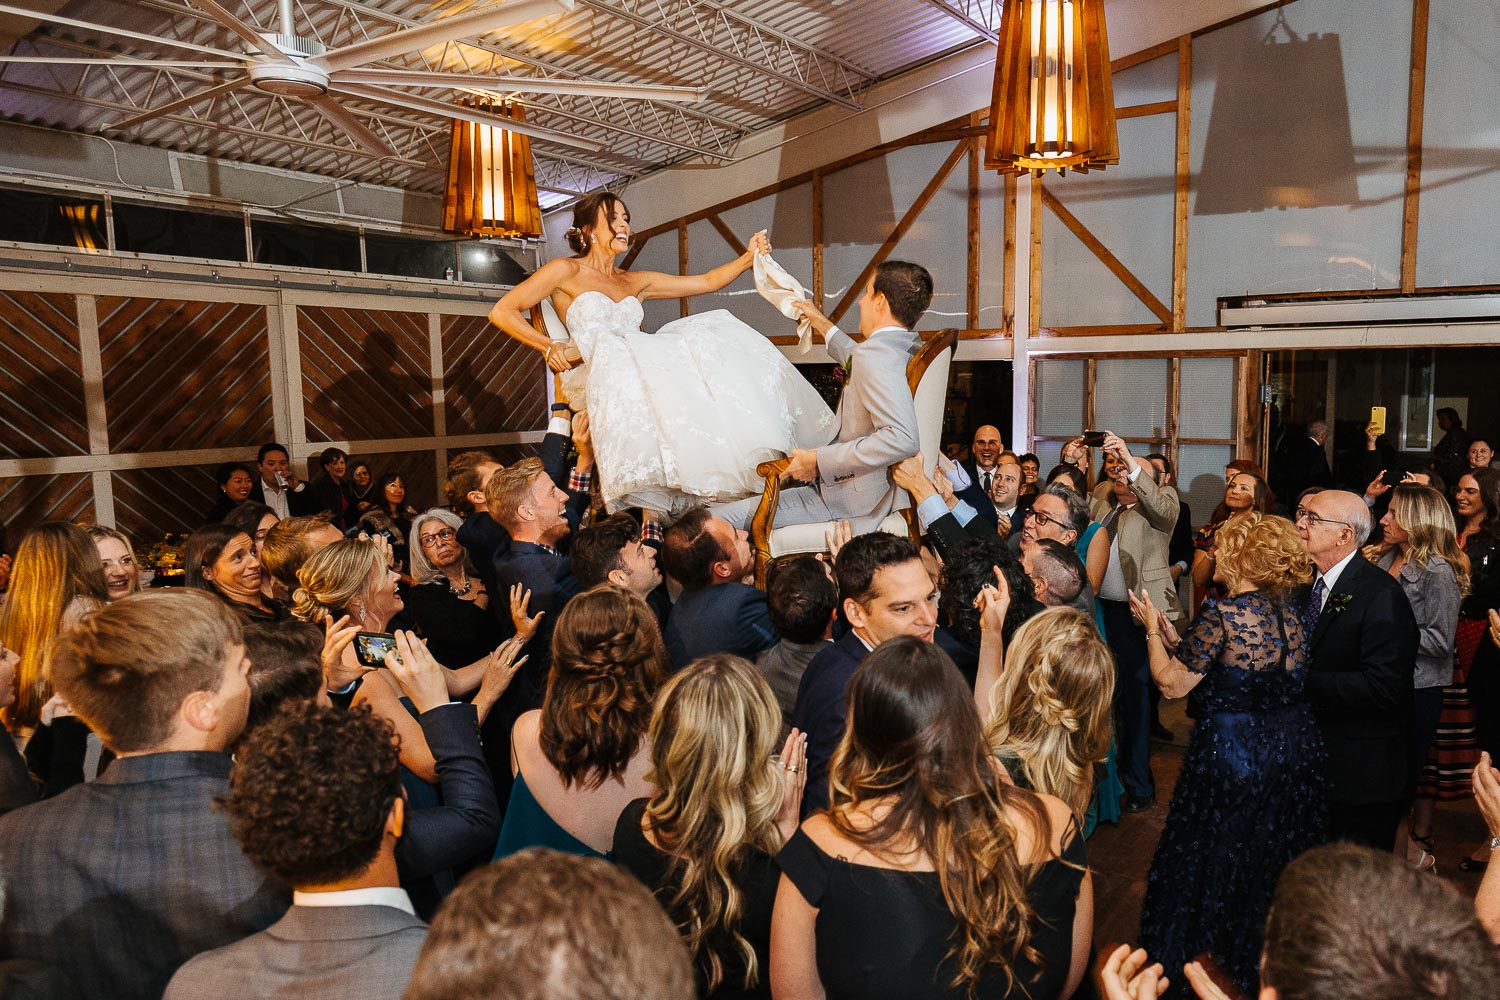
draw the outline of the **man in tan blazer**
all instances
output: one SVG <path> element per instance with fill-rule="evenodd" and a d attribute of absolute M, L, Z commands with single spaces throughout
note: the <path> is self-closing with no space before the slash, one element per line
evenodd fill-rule
<path fill-rule="evenodd" d="M 1104 443 L 1104 480 L 1093 489 L 1091 516 L 1103 524 L 1110 538 L 1110 560 L 1098 595 L 1108 642 L 1116 660 L 1117 680 L 1115 693 L 1121 777 L 1127 792 L 1126 810 L 1136 812 L 1151 807 L 1156 797 L 1149 761 L 1152 681 L 1145 641 L 1145 629 L 1134 621 L 1128 603 L 1129 591 L 1148 591 L 1154 604 L 1174 620 L 1181 616 L 1181 608 L 1170 572 L 1169 555 L 1172 532 L 1180 513 L 1178 493 L 1170 487 L 1157 486 L 1155 466 L 1132 456 L 1125 442 L 1113 432 L 1106 432 Z"/>

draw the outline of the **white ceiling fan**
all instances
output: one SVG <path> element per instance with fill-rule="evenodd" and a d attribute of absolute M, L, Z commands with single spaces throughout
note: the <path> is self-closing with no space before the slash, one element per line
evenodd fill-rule
<path fill-rule="evenodd" d="M 295 33 L 292 0 L 278 0 L 279 32 L 261 31 L 215 0 L 187 0 L 253 47 L 255 53 L 236 53 L 2 5 L 0 12 L 159 43 L 239 62 L 162 61 L 162 65 L 244 70 L 236 78 L 107 125 L 111 129 L 124 129 L 245 87 L 306 104 L 348 134 L 361 148 L 378 157 L 400 157 L 396 150 L 359 120 L 338 98 L 350 97 L 447 118 L 459 118 L 510 130 L 533 138 L 591 152 L 604 152 L 603 144 L 552 129 L 397 90 L 393 86 L 586 95 L 695 103 L 707 99 L 703 88 L 629 84 L 377 68 L 366 64 L 574 9 L 575 0 L 505 0 L 482 9 L 377 36 L 334 49 Z M 118 59 L 55 59 L 50 62 L 107 67 L 153 65 L 156 61 L 122 57 Z M 0 56 L 0 62 L 43 61 L 32 57 Z"/>

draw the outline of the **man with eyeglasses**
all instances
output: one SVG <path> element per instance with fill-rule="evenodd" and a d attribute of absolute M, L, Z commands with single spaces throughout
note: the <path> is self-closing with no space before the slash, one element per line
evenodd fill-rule
<path fill-rule="evenodd" d="M 1094 488 L 1091 505 L 1092 518 L 1101 522 L 1110 539 L 1109 561 L 1098 593 L 1107 641 L 1115 656 L 1117 673 L 1116 696 L 1121 777 L 1127 792 L 1126 811 L 1140 812 L 1155 804 L 1155 786 L 1149 763 L 1152 683 L 1144 629 L 1134 621 L 1128 601 L 1130 593 L 1146 590 L 1173 621 L 1181 616 L 1180 604 L 1169 566 L 1170 539 L 1181 510 L 1175 489 L 1157 484 L 1155 466 L 1144 460 L 1135 458 L 1119 435 L 1106 431 L 1103 444 L 1105 480 Z"/>
<path fill-rule="evenodd" d="M 1352 840 L 1390 853 L 1416 777 L 1411 743 L 1414 710 L 1413 689 L 1419 633 L 1410 604 L 1398 581 L 1363 558 L 1358 549 L 1371 530 L 1370 513 L 1362 497 L 1347 491 L 1326 490 L 1305 496 L 1295 512 L 1295 523 L 1317 572 L 1307 596 L 1307 622 L 1310 638 L 1309 672 L 1306 687 L 1328 751 L 1327 774 L 1330 784 L 1330 833 L 1334 839 Z"/>

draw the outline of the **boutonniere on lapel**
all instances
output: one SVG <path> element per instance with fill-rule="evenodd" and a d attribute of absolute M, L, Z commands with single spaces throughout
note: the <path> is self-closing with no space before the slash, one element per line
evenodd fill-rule
<path fill-rule="evenodd" d="M 1323 614 L 1330 615 L 1342 613 L 1347 607 L 1352 596 L 1348 593 L 1335 593 L 1329 597 L 1323 610 Z"/>
<path fill-rule="evenodd" d="M 852 376 L 853 355 L 852 352 L 848 359 L 841 365 L 836 368 L 834 372 L 835 381 L 841 386 L 846 385 Z"/>

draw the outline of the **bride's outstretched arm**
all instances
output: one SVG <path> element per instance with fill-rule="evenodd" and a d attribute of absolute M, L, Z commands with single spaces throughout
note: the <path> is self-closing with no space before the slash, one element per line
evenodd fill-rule
<path fill-rule="evenodd" d="M 763 230 L 751 238 L 744 253 L 730 262 L 699 275 L 671 275 L 660 272 L 633 272 L 639 290 L 635 294 L 640 300 L 689 297 L 716 291 L 724 287 L 753 266 L 755 252 L 770 253 L 771 245 Z"/>
<path fill-rule="evenodd" d="M 555 371 L 564 371 L 572 366 L 564 356 L 563 345 L 538 332 L 529 321 L 526 314 L 555 291 L 566 280 L 576 274 L 578 264 L 573 259 L 559 258 L 549 262 L 503 296 L 489 312 L 489 321 L 514 339 L 545 354 L 549 368 Z"/>

